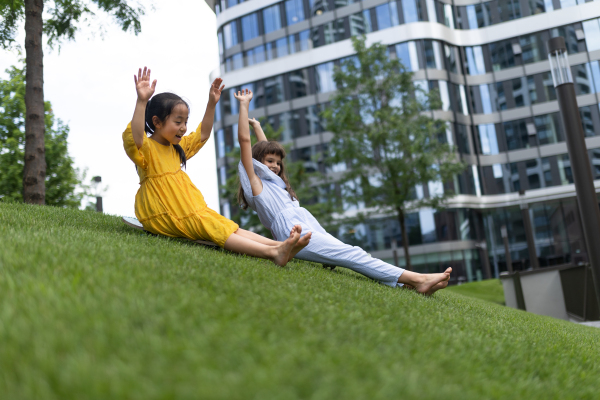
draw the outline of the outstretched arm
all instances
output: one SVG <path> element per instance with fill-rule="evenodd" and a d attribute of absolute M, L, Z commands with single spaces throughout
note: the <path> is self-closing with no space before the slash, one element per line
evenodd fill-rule
<path fill-rule="evenodd" d="M 265 136 L 264 132 L 261 127 L 260 122 L 254 118 L 248 120 L 249 123 L 252 127 L 254 131 L 258 141 L 267 141 L 266 134 Z"/>
<path fill-rule="evenodd" d="M 201 141 L 203 142 L 210 137 L 213 126 L 215 109 L 220 98 L 223 88 L 224 90 L 225 85 L 221 85 L 223 81 L 221 78 L 216 78 L 211 85 L 209 93 L 209 99 L 204 117 L 203 118 L 201 128 Z"/>
<path fill-rule="evenodd" d="M 252 158 L 252 148 L 248 120 L 249 103 L 252 98 L 253 94 L 249 89 L 246 89 L 234 95 L 236 99 L 240 102 L 239 112 L 238 133 L 238 139 L 240 147 L 241 159 L 249 179 L 251 186 L 253 195 L 256 196 L 262 192 L 263 187 L 260 178 L 255 173 Z"/>
<path fill-rule="evenodd" d="M 155 91 L 157 80 L 154 80 L 150 85 L 150 78 L 151 70 L 144 67 L 143 71 L 139 69 L 137 77 L 134 74 L 134 80 L 136 85 L 137 99 L 133 117 L 131 123 L 132 134 L 136 145 L 139 150 L 142 146 L 143 142 L 143 137 L 145 134 L 145 112 L 147 103 Z"/>

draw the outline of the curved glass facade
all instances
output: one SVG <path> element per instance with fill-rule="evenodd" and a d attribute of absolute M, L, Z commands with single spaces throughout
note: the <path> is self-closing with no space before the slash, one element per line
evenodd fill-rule
<path fill-rule="evenodd" d="M 334 68 L 350 54 L 336 57 L 354 35 L 376 35 L 387 44 L 389 57 L 399 59 L 422 89 L 439 91 L 443 105 L 434 115 L 449 121 L 445 141 L 453 144 L 469 167 L 452 182 L 414 187 L 414 197 L 426 197 L 437 191 L 451 189 L 459 194 L 446 211 L 420 210 L 408 215 L 407 224 L 412 261 L 416 269 L 430 272 L 453 265 L 460 281 L 481 278 L 487 259 L 495 275 L 504 269 L 503 246 L 497 244 L 501 224 L 511 225 L 511 249 L 516 268 L 528 268 L 528 256 L 520 214 L 513 211 L 523 199 L 528 202 L 540 266 L 585 259 L 565 138 L 547 57 L 546 43 L 551 37 L 562 36 L 566 40 L 583 127 L 596 180 L 600 178 L 600 8 L 593 9 L 583 1 L 557 0 L 497 0 L 457 6 L 436 0 L 364 1 L 342 0 L 288 0 L 280 2 L 248 1 L 243 15 L 234 12 L 239 1 L 220 0 L 214 6 L 220 22 L 217 34 L 221 58 L 220 76 L 234 81 L 222 98 L 215 122 L 217 166 L 220 182 L 226 182 L 227 161 L 224 155 L 236 145 L 237 105 L 232 92 L 247 87 L 255 92 L 251 117 L 264 118 L 276 129 L 283 128 L 283 141 L 292 144 L 292 159 L 305 161 L 306 169 L 326 174 L 344 171 L 345 165 L 326 166 L 319 155 L 326 153 L 331 134 L 325 131 L 320 115 L 336 88 L 333 79 Z M 344 241 L 361 246 L 374 255 L 388 261 L 393 260 L 392 242 L 401 243 L 398 221 L 382 216 L 362 224 L 345 228 L 335 234 Z M 588 7 L 590 18 L 578 20 L 565 10 L 556 26 L 549 26 L 544 14 L 574 7 Z M 335 184 L 323 189 L 323 193 L 340 193 L 344 188 Z M 465 34 L 480 29 L 488 42 Z M 408 24 L 416 24 L 410 38 L 402 27 Z M 228 215 L 232 206 L 223 201 L 221 211 Z M 511 29 L 499 30 L 491 26 L 510 23 Z M 347 204 L 345 210 L 355 210 L 365 205 Z M 399 264 L 404 263 L 399 249 Z"/>

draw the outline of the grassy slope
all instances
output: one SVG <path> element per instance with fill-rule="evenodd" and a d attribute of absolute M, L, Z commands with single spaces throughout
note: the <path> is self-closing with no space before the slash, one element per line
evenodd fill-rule
<path fill-rule="evenodd" d="M 492 279 L 478 282 L 473 282 L 455 286 L 449 287 L 448 290 L 465 296 L 476 298 L 496 303 L 501 305 L 505 304 L 504 294 L 502 284 L 499 279 Z"/>
<path fill-rule="evenodd" d="M 213 250 L 178 240 L 148 236 L 122 225 L 119 218 L 87 212 L 0 203 L 0 399 L 110 399 L 197 398 L 224 399 L 368 399 L 596 398 L 600 389 L 600 330 L 527 313 L 445 291 L 427 299 L 410 291 L 391 289 L 354 275 L 327 271 L 306 262 L 294 262 L 281 269 L 265 261 Z"/>

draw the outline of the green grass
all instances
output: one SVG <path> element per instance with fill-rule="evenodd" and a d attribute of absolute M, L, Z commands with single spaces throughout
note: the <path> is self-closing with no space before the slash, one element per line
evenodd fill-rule
<path fill-rule="evenodd" d="M 496 303 L 501 305 L 505 304 L 504 294 L 502 284 L 499 279 L 491 279 L 482 281 L 468 283 L 456 286 L 449 287 L 448 290 L 465 296 L 476 298 Z"/>
<path fill-rule="evenodd" d="M 0 399 L 444 399 L 572 399 L 597 398 L 600 387 L 600 329 L 530 314 L 445 290 L 428 299 L 410 291 L 389 288 L 352 274 L 326 270 L 307 262 L 293 262 L 281 269 L 268 262 L 195 245 L 185 241 L 150 236 L 124 226 L 117 217 L 72 210 L 0 203 Z"/>

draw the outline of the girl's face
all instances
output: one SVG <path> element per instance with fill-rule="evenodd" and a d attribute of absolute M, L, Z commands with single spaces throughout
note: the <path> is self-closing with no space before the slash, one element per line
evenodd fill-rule
<path fill-rule="evenodd" d="M 153 121 L 155 126 L 155 133 L 151 136 L 159 143 L 165 145 L 171 144 L 175 145 L 179 143 L 187 130 L 187 124 L 189 111 L 185 104 L 177 104 L 169 116 L 163 121 L 158 120 L 158 117 L 154 117 Z"/>
<path fill-rule="evenodd" d="M 264 157 L 264 158 L 262 162 L 264 164 L 273 172 L 277 175 L 279 176 L 279 171 L 280 173 L 281 169 L 282 160 L 280 156 L 275 154 L 269 154 Z"/>

